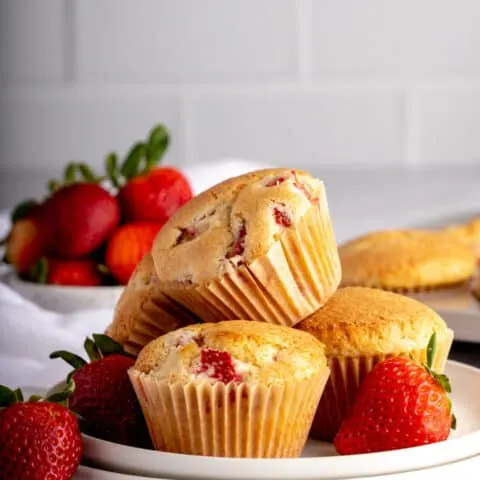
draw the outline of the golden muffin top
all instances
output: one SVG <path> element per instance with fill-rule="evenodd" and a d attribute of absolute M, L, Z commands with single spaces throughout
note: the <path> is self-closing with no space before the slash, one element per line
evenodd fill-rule
<path fill-rule="evenodd" d="M 324 373 L 328 367 L 322 343 L 307 333 L 287 327 L 260 322 L 240 320 L 234 320 L 215 323 L 207 323 L 188 326 L 166 334 L 149 343 L 140 353 L 132 370 L 135 373 L 152 376 L 159 380 L 189 382 L 193 381 L 262 383 L 267 385 L 280 384 L 290 380 L 305 380 Z"/>
<path fill-rule="evenodd" d="M 445 229 L 446 232 L 452 234 L 460 241 L 464 243 L 474 250 L 474 252 L 480 257 L 480 217 L 476 217 L 464 223 L 450 226 Z"/>
<path fill-rule="evenodd" d="M 112 323 L 106 330 L 106 334 L 122 345 L 126 342 L 134 325 L 137 320 L 137 312 L 148 298 L 155 294 L 162 295 L 158 290 L 157 282 L 158 283 L 152 258 L 150 253 L 147 253 L 137 265 L 122 293 L 115 307 L 114 316 Z"/>
<path fill-rule="evenodd" d="M 258 257 L 267 253 L 272 245 L 285 229 L 294 227 L 313 204 L 319 204 L 321 208 L 327 208 L 323 183 L 306 172 L 283 168 L 256 171 L 233 178 L 220 183 L 195 197 L 182 207 L 170 218 L 157 235 L 152 251 L 158 277 L 161 282 L 190 285 L 199 283 L 233 271 L 240 265 L 250 263 Z"/>
<path fill-rule="evenodd" d="M 342 268 L 342 286 L 358 285 L 383 288 L 389 290 L 419 290 L 446 286 L 463 282 L 471 278 L 475 270 L 475 256 L 471 250 L 452 236 L 439 232 L 419 230 L 388 230 L 369 233 L 352 240 L 340 246 L 339 251 Z"/>
<path fill-rule="evenodd" d="M 435 311 L 418 301 L 402 295 L 377 289 L 364 287 L 346 287 L 338 290 L 325 306 L 295 327 L 311 334 L 324 343 L 326 356 L 349 356 L 399 353 L 426 348 L 431 336 L 435 330 L 438 341 L 450 335 L 446 323 Z"/>

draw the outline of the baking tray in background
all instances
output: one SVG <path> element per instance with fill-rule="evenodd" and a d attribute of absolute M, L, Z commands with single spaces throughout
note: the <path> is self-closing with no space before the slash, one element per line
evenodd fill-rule
<path fill-rule="evenodd" d="M 429 306 L 438 312 L 455 332 L 455 340 L 477 343 L 480 343 L 480 301 L 472 293 L 470 285 L 462 285 L 464 286 L 411 295 Z M 427 221 L 410 226 L 410 228 L 437 229 L 444 228 L 448 226 L 465 223 L 476 217 L 480 217 L 480 209 L 475 211 L 455 213 L 434 218 Z"/>

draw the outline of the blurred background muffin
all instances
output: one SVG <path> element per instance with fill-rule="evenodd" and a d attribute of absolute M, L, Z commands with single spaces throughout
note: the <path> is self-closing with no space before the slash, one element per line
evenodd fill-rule
<path fill-rule="evenodd" d="M 448 288 L 469 281 L 475 273 L 476 259 L 470 248 L 450 235 L 439 232 L 423 230 L 386 230 L 372 232 L 343 243 L 339 248 L 342 267 L 342 286 L 365 286 L 406 293 Z"/>

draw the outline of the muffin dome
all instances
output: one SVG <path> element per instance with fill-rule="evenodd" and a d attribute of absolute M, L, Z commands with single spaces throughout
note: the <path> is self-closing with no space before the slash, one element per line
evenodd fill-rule
<path fill-rule="evenodd" d="M 339 251 L 342 267 L 342 286 L 349 286 L 356 285 L 363 286 L 376 287 L 394 291 L 424 290 L 443 287 L 461 283 L 471 278 L 475 270 L 476 263 L 475 256 L 469 248 L 450 235 L 432 231 L 414 230 L 390 230 L 375 232 L 359 237 L 340 246 Z"/>
<path fill-rule="evenodd" d="M 318 202 L 324 190 L 323 184 L 305 172 L 285 169 L 270 169 L 250 173 L 225 181 L 193 199 L 175 214 L 162 228 L 157 237 L 152 250 L 160 282 L 199 283 L 233 271 L 240 265 L 249 264 L 261 255 L 265 255 L 284 230 L 295 226 L 312 205 Z"/>
<path fill-rule="evenodd" d="M 346 287 L 338 290 L 324 307 L 300 323 L 296 327 L 311 334 L 324 343 L 327 357 L 336 356 L 380 355 L 412 351 L 426 348 L 433 332 L 436 332 L 438 343 L 451 337 L 451 332 L 442 318 L 432 309 L 420 302 L 406 296 L 373 288 L 359 287 Z"/>
<path fill-rule="evenodd" d="M 307 333 L 281 326 L 249 321 L 236 320 L 223 322 L 188 326 L 167 334 L 153 341 L 142 350 L 133 368 L 137 372 L 154 377 L 159 380 L 167 380 L 171 383 L 178 381 L 186 383 L 196 381 L 221 382 L 225 383 L 234 382 L 261 383 L 266 386 L 293 380 L 305 380 L 328 369 L 323 344 Z"/>

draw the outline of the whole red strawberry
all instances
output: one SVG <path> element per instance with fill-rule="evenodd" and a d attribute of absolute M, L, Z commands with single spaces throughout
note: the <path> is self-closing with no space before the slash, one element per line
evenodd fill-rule
<path fill-rule="evenodd" d="M 342 424 L 334 442 L 337 452 L 341 454 L 356 454 L 399 449 L 442 441 L 448 438 L 451 428 L 455 428 L 455 418 L 452 413 L 451 401 L 447 394 L 451 391 L 449 381 L 445 375 L 438 375 L 431 370 L 435 340 L 434 334 L 430 343 L 427 365 L 424 366 L 406 357 L 391 358 L 378 363 L 366 377 L 359 391 L 356 399 L 347 417 Z"/>
<path fill-rule="evenodd" d="M 84 345 L 90 359 L 90 363 L 71 353 L 63 351 L 53 352 L 49 358 L 62 358 L 76 369 L 70 374 L 75 386 L 75 390 L 69 398 L 69 408 L 81 417 L 81 427 L 83 432 L 101 439 L 123 444 L 144 447 L 151 446 L 145 422 L 127 373 L 128 369 L 133 365 L 135 360 L 124 353 L 122 347 L 107 336 L 94 334 L 93 339 L 87 338 Z"/>
<path fill-rule="evenodd" d="M 0 386 L 0 406 L 6 407 L 0 413 L 0 478 L 11 480 L 43 480 L 47 479 L 64 480 L 70 480 L 73 476 L 79 465 L 83 447 L 77 419 L 65 406 L 55 402 L 64 400 L 68 392 L 57 393 L 43 400 L 36 396 L 25 403 L 19 390 L 13 391 L 4 386 Z"/>
<path fill-rule="evenodd" d="M 179 208 L 191 199 L 193 195 L 190 183 L 183 173 L 176 169 L 171 167 L 160 167 L 130 179 L 120 190 L 118 196 L 122 211 L 127 221 L 148 221 L 162 223 L 166 222 Z"/>
<path fill-rule="evenodd" d="M 34 203 L 30 201 L 19 205 L 12 214 L 12 227 L 6 240 L 6 246 L 5 257 L 6 261 L 12 265 L 19 274 L 26 275 L 42 256 L 46 255 L 51 249 L 51 240 L 52 226 L 46 212 L 44 205 Z"/>
<path fill-rule="evenodd" d="M 120 219 L 120 209 L 116 198 L 97 183 L 79 182 L 58 188 L 47 201 L 46 205 L 49 217 L 55 227 L 53 238 L 53 250 L 56 255 L 63 258 L 75 258 L 87 256 L 103 244 L 118 224 Z"/>
<path fill-rule="evenodd" d="M 151 250 L 153 242 L 162 225 L 141 222 L 123 225 L 116 230 L 108 241 L 105 256 L 105 263 L 115 280 L 121 285 L 126 285 L 137 265 L 145 255 Z"/>
<path fill-rule="evenodd" d="M 69 286 L 98 286 L 102 285 L 103 278 L 94 260 L 90 259 L 62 260 L 56 259 L 50 259 L 47 261 L 46 284 Z"/>
<path fill-rule="evenodd" d="M 121 166 L 117 165 L 117 158 L 115 154 L 110 154 L 107 158 L 107 172 L 113 184 L 119 188 L 118 198 L 121 206 L 122 215 L 125 222 L 151 222 L 161 224 L 165 223 L 175 211 L 192 198 L 192 188 L 186 176 L 178 169 L 171 167 L 155 167 L 166 151 L 170 141 L 168 132 L 165 126 L 159 125 L 151 130 L 146 142 L 139 142 L 135 144 L 126 157 Z"/>

